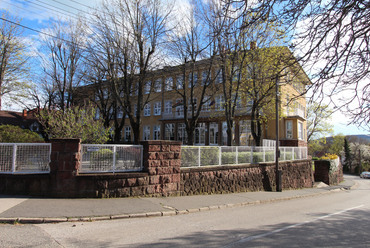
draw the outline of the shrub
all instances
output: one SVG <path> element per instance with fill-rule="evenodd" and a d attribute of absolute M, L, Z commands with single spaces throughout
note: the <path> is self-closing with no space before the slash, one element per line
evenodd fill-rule
<path fill-rule="evenodd" d="M 21 127 L 10 125 L 0 125 L 0 142 L 5 143 L 30 143 L 43 142 L 44 140 L 35 132 L 33 132 L 29 130 L 20 128 Z"/>
<path fill-rule="evenodd" d="M 334 160 L 338 158 L 339 157 L 335 154 L 331 154 L 327 153 L 325 155 L 320 158 L 320 159 L 325 160 Z"/>

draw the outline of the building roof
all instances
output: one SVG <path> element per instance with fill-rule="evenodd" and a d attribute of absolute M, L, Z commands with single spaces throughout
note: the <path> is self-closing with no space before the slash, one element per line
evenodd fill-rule
<path fill-rule="evenodd" d="M 31 111 L 24 110 L 23 112 L 7 111 L 0 111 L 0 125 L 11 125 L 18 126 L 22 128 L 26 128 L 29 129 L 29 128 L 33 123 L 38 122 L 36 117 L 35 116 L 35 112 L 36 114 L 37 110 L 29 110 Z"/>

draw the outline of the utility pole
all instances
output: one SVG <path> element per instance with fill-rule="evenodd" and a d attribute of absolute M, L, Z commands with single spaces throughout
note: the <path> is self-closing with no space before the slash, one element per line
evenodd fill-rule
<path fill-rule="evenodd" d="M 280 76 L 276 75 L 276 80 L 275 84 L 276 92 L 275 109 L 276 113 L 275 120 L 276 118 L 276 144 L 275 149 L 276 147 L 275 156 L 275 166 L 276 184 L 276 192 L 280 192 L 282 191 L 281 172 L 279 169 L 279 159 L 280 155 L 279 144 L 279 94 L 280 96 L 279 89 L 279 77 Z"/>

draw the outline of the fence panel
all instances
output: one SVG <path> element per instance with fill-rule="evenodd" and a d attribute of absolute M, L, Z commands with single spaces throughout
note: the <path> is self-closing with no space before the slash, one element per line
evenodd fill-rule
<path fill-rule="evenodd" d="M 51 144 L 39 143 L 2 143 L 0 146 L 0 173 L 13 174 L 30 174 L 49 173 L 50 169 L 49 162 L 50 164 Z"/>
<path fill-rule="evenodd" d="M 272 146 L 266 147 L 236 146 L 181 146 L 181 167 L 217 166 L 218 165 L 230 165 L 252 163 L 275 162 L 275 147 Z M 280 147 L 280 161 L 295 160 L 307 159 L 307 147 Z"/>
<path fill-rule="evenodd" d="M 142 164 L 142 151 L 143 149 L 141 145 L 103 145 L 81 144 L 81 161 L 79 171 L 81 173 L 121 172 L 134 171 L 141 171 L 143 167 Z"/>

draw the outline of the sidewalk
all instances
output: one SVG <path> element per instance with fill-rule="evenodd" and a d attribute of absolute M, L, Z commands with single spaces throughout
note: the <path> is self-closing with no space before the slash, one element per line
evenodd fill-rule
<path fill-rule="evenodd" d="M 355 184 L 353 176 L 345 176 L 344 182 L 337 186 L 328 186 L 296 190 L 288 190 L 281 192 L 252 192 L 228 194 L 188 196 L 178 197 L 140 198 L 89 199 L 69 199 L 37 198 L 17 197 L 0 195 L 0 223 L 47 223 L 73 221 L 90 221 L 129 218 L 160 216 L 166 216 L 218 209 L 254 204 L 258 204 L 276 201 L 288 200 L 298 198 L 309 197 L 341 190 L 354 188 Z"/>

